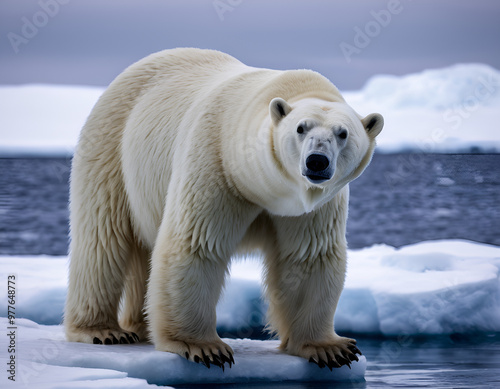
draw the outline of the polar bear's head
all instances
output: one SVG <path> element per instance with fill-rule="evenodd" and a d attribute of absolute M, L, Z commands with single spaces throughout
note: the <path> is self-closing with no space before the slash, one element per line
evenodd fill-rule
<path fill-rule="evenodd" d="M 319 187 L 324 189 L 334 186 L 343 186 L 361 173 L 370 161 L 375 143 L 376 136 L 381 132 L 383 125 L 383 117 L 379 114 L 375 113 L 362 118 L 348 105 L 344 102 L 328 102 L 323 100 L 310 98 L 301 100 L 291 104 L 281 98 L 274 98 L 270 103 L 269 110 L 274 129 L 273 134 L 276 156 L 289 177 L 303 183 L 309 188 Z"/>

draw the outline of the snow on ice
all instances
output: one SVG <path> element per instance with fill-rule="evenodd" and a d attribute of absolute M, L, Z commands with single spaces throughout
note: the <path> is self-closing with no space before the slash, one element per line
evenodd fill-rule
<path fill-rule="evenodd" d="M 243 339 L 224 339 L 233 348 L 236 364 L 224 370 L 213 366 L 209 369 L 202 365 L 190 362 L 175 354 L 157 351 L 152 344 L 118 345 L 108 346 L 65 342 L 62 326 L 44 326 L 25 319 L 19 319 L 17 323 L 18 329 L 18 354 L 16 382 L 22 384 L 39 388 L 70 387 L 80 387 L 97 388 L 101 387 L 132 388 L 149 387 L 149 384 L 164 385 L 215 383 L 232 383 L 294 381 L 362 381 L 366 367 L 366 358 L 361 356 L 359 362 L 353 362 L 350 369 L 346 366 L 334 370 L 322 369 L 301 358 L 282 354 L 277 349 L 278 341 L 263 341 Z M 0 363 L 6 364 L 5 354 L 1 354 Z M 0 319 L 0 325 L 6 328 L 6 319 Z"/>
<path fill-rule="evenodd" d="M 183 383 L 236 383 L 266 381 L 326 381 L 363 380 L 366 364 L 364 357 L 352 365 L 352 370 L 345 366 L 332 372 L 317 367 L 300 358 L 281 354 L 277 349 L 278 342 L 242 339 L 226 340 L 235 351 L 236 366 L 223 372 L 213 366 L 209 371 L 204 366 L 193 364 L 174 354 L 158 352 L 149 344 L 104 346 L 72 343 L 65 342 L 61 323 L 66 287 L 67 257 L 28 257 L 4 256 L 0 259 L 0 277 L 5 280 L 8 274 L 16 274 L 18 295 L 16 305 L 18 333 L 19 379 L 42 388 L 66 387 L 70 381 L 76 387 L 107 387 L 142 388 L 150 384 L 173 385 Z M 423 242 L 398 249 L 385 245 L 349 251 L 349 263 L 346 284 L 336 314 L 336 329 L 339 333 L 399 335 L 500 332 L 500 247 L 459 240 Z M 218 325 L 235 333 L 249 324 L 257 326 L 264 324 L 265 303 L 261 296 L 261 261 L 256 257 L 234 261 L 224 294 L 218 306 Z M 6 312 L 6 300 L 0 302 L 0 312 Z M 0 363 L 6 363 L 7 354 L 2 350 Z M 7 328 L 7 321 L 4 317 L 0 322 L 1 328 Z M 60 383 L 53 383 L 55 376 Z"/>
<path fill-rule="evenodd" d="M 447 68 L 425 71 L 400 77 L 383 75 L 374 76 L 361 91 L 344 91 L 345 99 L 361 114 L 365 115 L 372 112 L 380 112 L 385 118 L 385 129 L 377 139 L 379 152 L 415 151 L 420 152 L 469 152 L 473 151 L 500 152 L 500 134 L 494 125 L 500 121 L 500 71 L 483 64 L 459 64 Z M 0 104 L 3 108 L 0 120 L 0 155 L 6 156 L 24 154 L 71 155 L 78 138 L 78 134 L 93 106 L 104 89 L 95 87 L 42 85 L 0 86 Z"/>

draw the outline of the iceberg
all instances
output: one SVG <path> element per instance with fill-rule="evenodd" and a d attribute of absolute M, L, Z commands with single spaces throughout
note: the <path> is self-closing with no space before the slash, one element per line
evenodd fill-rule
<path fill-rule="evenodd" d="M 94 105 L 104 90 L 100 87 L 29 84 L 16 86 L 0 86 L 0 104 L 2 108 L 2 114 L 0 118 L 0 156 L 71 156 L 78 139 L 79 133 Z"/>
<path fill-rule="evenodd" d="M 401 76 L 377 75 L 371 78 L 360 91 L 342 91 L 346 99 L 362 116 L 374 112 L 379 112 L 385 117 L 385 127 L 378 139 L 378 151 L 386 153 L 407 152 L 500 152 L 500 135 L 495 126 L 500 120 L 500 71 L 483 64 L 457 64 L 446 68 L 426 70 L 418 73 Z M 3 108 L 0 120 L 0 156 L 41 155 L 71 156 L 77 141 L 79 133 L 93 106 L 105 88 L 99 87 L 28 84 L 16 86 L 0 86 L 0 104 Z"/>
<path fill-rule="evenodd" d="M 378 143 L 377 151 L 384 153 L 413 152 L 441 153 L 500 152 L 500 137 L 495 125 L 500 118 L 500 71 L 483 64 L 457 64 L 446 68 L 428 70 L 399 77 L 391 75 L 378 75 L 371 78 L 362 90 L 344 92 L 345 99 L 360 113 L 379 112 L 385 117 L 384 129 L 377 139 Z"/>

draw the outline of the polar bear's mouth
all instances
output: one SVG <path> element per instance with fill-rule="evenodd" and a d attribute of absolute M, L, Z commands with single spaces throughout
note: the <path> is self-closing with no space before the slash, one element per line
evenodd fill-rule
<path fill-rule="evenodd" d="M 326 171 L 318 172 L 314 172 L 309 170 L 304 174 L 312 184 L 319 184 L 324 182 L 330 179 L 332 175 L 331 174 L 331 173 Z"/>

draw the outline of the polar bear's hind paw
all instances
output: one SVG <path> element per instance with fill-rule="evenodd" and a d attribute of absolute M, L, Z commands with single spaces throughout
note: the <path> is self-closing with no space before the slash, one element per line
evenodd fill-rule
<path fill-rule="evenodd" d="M 73 327 L 68 327 L 66 333 L 68 341 L 75 342 L 79 342 L 93 344 L 109 345 L 116 344 L 130 344 L 139 343 L 141 340 L 139 336 L 134 332 L 124 330 L 120 328 L 112 328 L 102 329 L 94 327 L 79 328 Z"/>
<path fill-rule="evenodd" d="M 104 338 L 104 341 L 99 338 L 100 337 L 94 337 L 93 340 L 93 344 L 103 344 L 107 345 L 116 344 L 130 344 L 139 343 L 140 341 L 138 335 L 133 332 L 129 333 L 128 332 L 124 332 L 122 336 L 121 335 L 119 340 L 113 333 L 109 333 L 108 337 Z"/>

